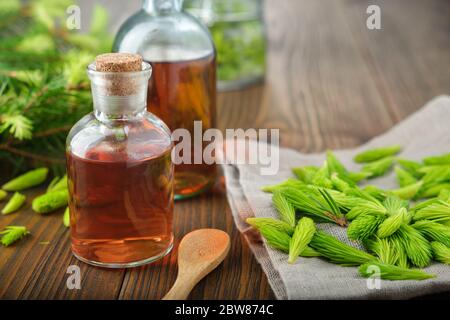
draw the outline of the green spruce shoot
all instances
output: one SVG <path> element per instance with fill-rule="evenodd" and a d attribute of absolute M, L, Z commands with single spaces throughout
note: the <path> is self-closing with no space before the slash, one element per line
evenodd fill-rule
<path fill-rule="evenodd" d="M 255 228 L 259 230 L 263 227 L 266 226 L 276 229 L 291 236 L 294 232 L 294 228 L 285 222 L 284 221 L 272 218 L 248 218 L 247 217 L 246 222 Z"/>
<path fill-rule="evenodd" d="M 450 247 L 450 227 L 432 221 L 426 220 L 422 220 L 413 224 L 412 227 L 419 231 L 424 237 L 431 241 L 438 241 L 449 247 Z"/>
<path fill-rule="evenodd" d="M 283 221 L 293 228 L 296 226 L 296 223 L 295 208 L 290 204 L 281 191 L 278 191 L 274 193 L 272 197 L 272 201 L 278 212 L 281 220 Z"/>
<path fill-rule="evenodd" d="M 385 174 L 392 166 L 394 162 L 394 158 L 392 157 L 388 157 L 378 160 L 368 163 L 362 167 L 362 171 L 365 172 L 370 173 L 370 174 L 369 178 L 373 178 L 381 176 Z"/>
<path fill-rule="evenodd" d="M 36 212 L 42 214 L 49 213 L 65 206 L 67 206 L 69 194 L 67 189 L 56 191 L 52 191 L 39 196 L 34 199 L 32 203 L 32 209 Z"/>
<path fill-rule="evenodd" d="M 16 191 L 6 204 L 1 213 L 4 215 L 12 213 L 20 209 L 25 202 L 26 198 L 26 196 Z"/>
<path fill-rule="evenodd" d="M 7 191 L 19 191 L 36 186 L 42 183 L 46 180 L 49 169 L 44 167 L 28 171 L 28 172 L 13 179 L 3 185 L 2 188 Z"/>
<path fill-rule="evenodd" d="M 397 231 L 404 247 L 409 260 L 412 264 L 420 268 L 426 267 L 430 264 L 432 255 L 431 247 L 429 242 L 423 237 L 419 231 L 409 225 L 403 224 Z"/>
<path fill-rule="evenodd" d="M 66 227 L 70 227 L 70 211 L 69 207 L 67 207 L 64 212 L 63 219 L 63 225 Z"/>
<path fill-rule="evenodd" d="M 450 265 L 450 247 L 447 246 L 439 242 L 435 241 L 431 243 L 431 245 L 433 252 L 434 259 L 442 263 Z"/>
<path fill-rule="evenodd" d="M 398 166 L 396 166 L 394 170 L 395 170 L 397 181 L 400 187 L 405 187 L 415 183 L 419 180 L 411 174 L 411 173 L 404 169 Z"/>
<path fill-rule="evenodd" d="M 329 193 L 325 189 L 304 188 L 300 189 L 286 188 L 281 191 L 288 201 L 297 209 L 311 217 L 315 217 L 321 221 L 328 221 L 342 226 L 346 226 L 346 221 L 338 206 Z"/>
<path fill-rule="evenodd" d="M 366 239 L 370 237 L 374 234 L 381 223 L 386 219 L 385 215 L 374 213 L 369 213 L 360 215 L 352 221 L 347 229 L 347 234 L 350 240 L 362 240 Z"/>
<path fill-rule="evenodd" d="M 376 161 L 396 154 L 401 151 L 401 146 L 397 145 L 393 145 L 395 146 L 384 147 L 371 149 L 360 153 L 358 154 L 354 157 L 354 161 L 358 163 L 366 163 Z"/>
<path fill-rule="evenodd" d="M 340 241 L 334 237 L 322 231 L 317 231 L 314 236 L 310 243 L 310 247 L 311 247 L 317 251 L 324 257 L 331 261 L 333 263 L 339 264 L 345 266 L 355 266 L 360 265 L 367 262 L 377 260 L 374 256 L 368 253 L 355 248 L 344 243 Z"/>
<path fill-rule="evenodd" d="M 422 180 L 417 182 L 397 189 L 391 190 L 390 189 L 390 193 L 397 196 L 398 197 L 405 200 L 410 200 L 414 198 L 418 195 L 421 190 L 423 184 Z"/>
<path fill-rule="evenodd" d="M 298 256 L 303 252 L 310 242 L 315 233 L 316 229 L 315 225 L 312 219 L 306 217 L 302 217 L 298 222 L 289 244 L 289 254 L 288 263 L 294 264 Z"/>
<path fill-rule="evenodd" d="M 434 278 L 437 276 L 430 274 L 426 273 L 420 270 L 412 269 L 408 269 L 397 266 L 387 264 L 379 262 L 370 262 L 364 264 L 359 267 L 359 271 L 360 275 L 366 278 L 374 277 L 377 278 L 377 277 L 386 280 L 424 280 Z"/>
<path fill-rule="evenodd" d="M 377 232 L 377 236 L 380 238 L 385 238 L 390 236 L 396 232 L 400 227 L 407 219 L 408 212 L 407 212 L 406 208 L 401 208 L 398 213 L 391 215 L 384 220 L 379 226 Z"/>
<path fill-rule="evenodd" d="M 447 154 L 436 156 L 432 156 L 424 158 L 423 161 L 425 165 L 450 165 L 450 153 L 447 153 Z"/>
<path fill-rule="evenodd" d="M 23 237 L 29 233 L 26 228 L 27 227 L 21 226 L 6 226 L 3 231 L 0 232 L 1 237 L 0 241 L 2 245 L 6 247 L 21 239 Z"/>
<path fill-rule="evenodd" d="M 2 201 L 7 197 L 8 193 L 5 191 L 0 189 L 0 201 Z"/>

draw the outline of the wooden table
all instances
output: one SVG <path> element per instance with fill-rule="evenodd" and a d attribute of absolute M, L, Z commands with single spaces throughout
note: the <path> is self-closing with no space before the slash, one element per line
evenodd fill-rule
<path fill-rule="evenodd" d="M 307 152 L 321 151 L 327 148 L 354 147 L 383 132 L 419 108 L 434 96 L 450 92 L 450 45 L 449 2 L 445 0 L 403 0 L 377 1 L 355 0 L 267 0 L 265 9 L 268 38 L 268 67 L 266 84 L 243 91 L 220 94 L 218 106 L 218 123 L 220 128 L 281 128 L 281 145 Z M 69 232 L 62 224 L 62 213 L 41 216 L 31 211 L 29 203 L 20 213 L 0 217 L 0 228 L 9 225 L 26 225 L 33 235 L 13 246 L 0 249 L 0 299 L 159 299 L 174 282 L 176 275 L 176 250 L 162 260 L 150 265 L 133 269 L 108 270 L 92 267 L 77 261 L 70 252 Z M 232 247 L 230 254 L 219 268 L 207 277 L 195 288 L 190 297 L 194 299 L 268 299 L 274 296 L 260 267 L 252 255 L 245 240 L 235 228 L 223 187 L 222 178 L 212 192 L 197 198 L 176 203 L 174 228 L 177 241 L 186 233 L 197 228 L 210 227 L 226 230 L 231 235 Z M 382 30 L 370 30 L 366 29 L 366 6 L 375 3 L 380 5 Z M 81 267 L 81 290 L 67 290 L 67 267 L 74 264 Z M 44 189 L 36 189 L 29 192 L 29 199 Z"/>

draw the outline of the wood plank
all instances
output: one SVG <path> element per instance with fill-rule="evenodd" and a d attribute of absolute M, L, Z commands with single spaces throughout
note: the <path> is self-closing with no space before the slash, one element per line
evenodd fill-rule
<path fill-rule="evenodd" d="M 32 233 L 23 240 L 15 244 L 5 248 L 0 248 L 1 252 L 0 265 L 0 284 L 0 298 L 14 298 L 20 295 L 25 288 L 28 280 L 40 263 L 49 257 L 51 251 L 48 246 L 39 244 L 39 242 L 53 239 L 57 237 L 58 229 L 52 227 L 52 221 L 32 212 L 30 208 L 32 199 L 39 193 L 40 189 L 34 189 L 26 193 L 27 197 L 27 201 L 20 211 L 6 216 L 2 216 L 0 227 L 2 229 L 8 225 L 24 225 Z"/>
<path fill-rule="evenodd" d="M 372 1 L 367 0 L 357 1 L 346 0 L 346 5 L 338 8 L 347 17 L 346 21 L 355 43 L 362 54 L 383 100 L 383 104 L 388 108 L 395 122 L 399 121 L 418 109 L 434 97 L 441 94 L 448 94 L 450 86 L 450 2 L 439 0 L 430 0 L 425 2 L 420 0 L 400 0 L 388 1 L 384 0 Z M 367 16 L 365 10 L 369 4 L 378 4 L 381 9 L 381 30 L 368 30 L 365 26 Z"/>
<path fill-rule="evenodd" d="M 52 251 L 51 256 L 42 263 L 34 270 L 33 275 L 29 280 L 25 289 L 19 297 L 22 299 L 68 299 L 72 300 L 77 299 L 116 299 L 123 281 L 124 273 L 124 269 L 115 269 L 109 270 L 90 266 L 79 261 L 73 256 L 70 250 L 70 239 L 68 230 L 63 230 L 64 234 L 59 238 Z M 69 289 L 66 284 L 69 276 L 66 269 L 72 265 L 79 266 L 81 278 L 81 289 Z"/>

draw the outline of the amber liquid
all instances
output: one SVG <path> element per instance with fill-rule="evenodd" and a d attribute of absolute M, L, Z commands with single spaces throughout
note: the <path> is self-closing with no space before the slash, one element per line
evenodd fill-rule
<path fill-rule="evenodd" d="M 92 148 L 81 158 L 69 152 L 67 158 L 69 185 L 71 197 L 70 201 L 72 244 L 72 251 L 77 257 L 86 262 L 93 264 L 114 267 L 140 265 L 143 261 L 149 262 L 161 257 L 171 249 L 173 238 L 172 234 L 173 188 L 172 182 L 173 168 L 171 161 L 170 149 L 156 157 L 140 160 L 131 160 L 126 152 L 107 152 L 98 148 Z"/>
<path fill-rule="evenodd" d="M 202 121 L 202 131 L 215 127 L 216 95 L 216 64 L 214 55 L 209 55 L 200 59 L 175 62 L 150 62 L 152 66 L 152 76 L 149 83 L 149 89 L 147 97 L 147 109 L 162 119 L 172 131 L 178 128 L 185 128 L 190 132 L 192 137 L 191 164 L 181 164 L 175 166 L 175 198 L 183 198 L 195 195 L 205 190 L 214 183 L 216 172 L 215 164 L 210 165 L 203 163 L 194 165 L 194 121 Z M 204 145 L 196 149 L 201 150 Z"/>

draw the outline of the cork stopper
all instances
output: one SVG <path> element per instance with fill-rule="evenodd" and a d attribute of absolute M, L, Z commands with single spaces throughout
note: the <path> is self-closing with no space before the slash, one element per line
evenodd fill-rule
<path fill-rule="evenodd" d="M 106 53 L 97 56 L 95 60 L 95 70 L 98 72 L 109 72 L 103 75 L 104 81 L 99 93 L 106 96 L 128 96 L 137 94 L 138 90 L 141 88 L 140 83 L 141 82 L 138 76 L 129 75 L 124 72 L 137 72 L 142 71 L 142 58 L 140 55 L 128 53 Z"/>
<path fill-rule="evenodd" d="M 96 71 L 105 72 L 123 72 L 142 71 L 142 58 L 140 55 L 128 53 L 106 53 L 97 56 L 95 61 L 96 63 Z"/>

